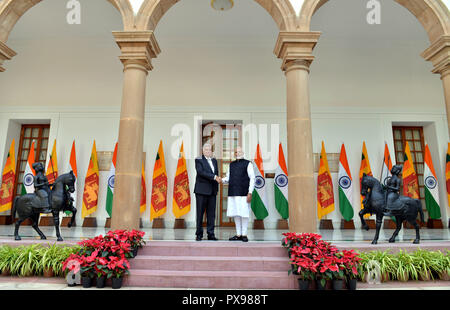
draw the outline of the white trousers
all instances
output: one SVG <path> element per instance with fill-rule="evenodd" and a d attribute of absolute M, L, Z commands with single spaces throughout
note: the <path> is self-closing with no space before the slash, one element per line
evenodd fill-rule
<path fill-rule="evenodd" d="M 248 227 L 249 219 L 250 218 L 246 217 L 235 216 L 234 219 L 235 224 L 236 228 L 236 235 L 239 236 L 247 236 Z"/>

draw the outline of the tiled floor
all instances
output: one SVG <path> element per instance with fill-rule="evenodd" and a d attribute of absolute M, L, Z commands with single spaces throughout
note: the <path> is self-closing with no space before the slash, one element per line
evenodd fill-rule
<path fill-rule="evenodd" d="M 371 241 L 376 233 L 373 229 L 367 231 L 359 229 L 351 230 L 344 230 L 337 229 L 333 230 L 322 230 L 318 232 L 326 241 L 341 242 Z M 195 240 L 195 228 L 177 229 L 168 228 L 164 229 L 158 229 L 144 228 L 140 230 L 146 231 L 145 240 Z M 71 228 L 61 227 L 61 235 L 66 241 L 83 239 L 106 233 L 109 229 L 100 227 L 92 228 L 75 227 Z M 249 229 L 248 236 L 250 241 L 280 241 L 285 230 L 259 230 Z M 432 229 L 422 228 L 420 231 L 421 241 L 441 241 L 450 240 L 450 229 Z M 228 228 L 216 227 L 216 237 L 220 240 L 226 240 L 235 234 L 234 228 Z M 412 241 L 415 237 L 415 230 L 411 229 L 402 229 L 397 238 L 397 242 L 407 242 Z M 29 226 L 21 226 L 19 232 L 21 238 L 38 238 L 37 233 Z M 14 225 L 0 225 L 0 237 L 4 238 L 13 237 L 14 229 Z M 55 229 L 50 226 L 41 226 L 40 228 L 49 240 L 56 240 Z M 386 242 L 395 231 L 391 229 L 381 229 L 380 233 L 379 242 Z"/>

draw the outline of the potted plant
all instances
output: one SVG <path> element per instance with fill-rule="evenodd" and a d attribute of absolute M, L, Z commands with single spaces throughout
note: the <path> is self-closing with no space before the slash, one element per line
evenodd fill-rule
<path fill-rule="evenodd" d="M 11 266 L 13 265 L 19 254 L 18 248 L 16 247 L 12 247 L 8 245 L 7 245 L 0 247 L 0 270 L 2 271 L 1 275 L 4 276 L 9 276 L 11 273 Z"/>
<path fill-rule="evenodd" d="M 40 250 L 42 246 L 39 244 L 35 244 L 28 246 L 22 246 L 18 247 L 18 254 L 15 260 L 11 263 L 10 268 L 11 274 L 20 276 L 22 277 L 31 276 L 39 273 L 39 267 L 41 258 L 40 255 Z"/>
<path fill-rule="evenodd" d="M 108 257 L 107 270 L 106 272 L 108 280 L 110 277 L 112 280 L 112 288 L 114 289 L 118 289 L 122 287 L 123 281 L 123 277 L 130 272 L 128 271 L 129 267 L 129 263 L 125 256 L 123 255 L 120 257 L 116 256 L 112 256 Z"/>
<path fill-rule="evenodd" d="M 96 261 L 95 262 L 94 268 L 96 275 L 96 287 L 99 288 L 103 288 L 105 287 L 106 275 L 107 265 L 108 261 L 106 257 L 97 257 Z"/>
<path fill-rule="evenodd" d="M 341 254 L 342 256 L 344 268 L 344 273 L 347 284 L 348 290 L 356 290 L 357 283 L 358 277 L 360 273 L 361 267 L 361 263 L 362 259 L 360 258 L 360 254 L 355 252 L 354 250 L 343 250 Z"/>

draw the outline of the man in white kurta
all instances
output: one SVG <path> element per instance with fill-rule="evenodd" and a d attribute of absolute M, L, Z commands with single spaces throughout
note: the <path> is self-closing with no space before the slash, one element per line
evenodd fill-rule
<path fill-rule="evenodd" d="M 236 160 L 232 162 L 225 178 L 222 178 L 222 183 L 229 183 L 228 191 L 227 214 L 228 217 L 233 217 L 236 228 L 236 235 L 228 240 L 232 241 L 240 241 L 247 242 L 248 240 L 247 233 L 250 214 L 250 204 L 255 183 L 255 177 L 254 168 L 252 162 L 244 159 L 244 154 L 241 148 L 237 147 L 235 152 Z"/>

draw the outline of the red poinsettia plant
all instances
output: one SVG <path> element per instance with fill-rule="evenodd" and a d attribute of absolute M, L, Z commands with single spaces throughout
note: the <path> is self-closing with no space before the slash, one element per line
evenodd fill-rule
<path fill-rule="evenodd" d="M 299 275 L 302 280 L 309 280 L 320 279 L 323 286 L 327 280 L 338 279 L 343 279 L 347 276 L 356 276 L 358 273 L 359 258 L 357 253 L 352 250 L 339 252 L 337 248 L 328 242 L 322 240 L 320 235 L 309 233 L 302 234 L 290 233 L 283 234 L 282 245 L 287 248 L 290 258 L 290 263 L 294 273 Z"/>
<path fill-rule="evenodd" d="M 132 250 L 133 247 L 139 247 L 146 243 L 143 239 L 145 233 L 140 231 L 133 230 L 129 231 L 123 230 L 110 231 L 104 236 L 100 235 L 93 238 L 81 241 L 78 243 L 81 247 L 80 251 L 76 254 L 69 256 L 63 264 L 63 270 L 73 271 L 76 272 L 80 271 L 82 276 L 97 277 L 107 276 L 108 278 L 115 277 L 119 278 L 128 273 L 129 265 L 128 258 L 133 257 Z"/>

